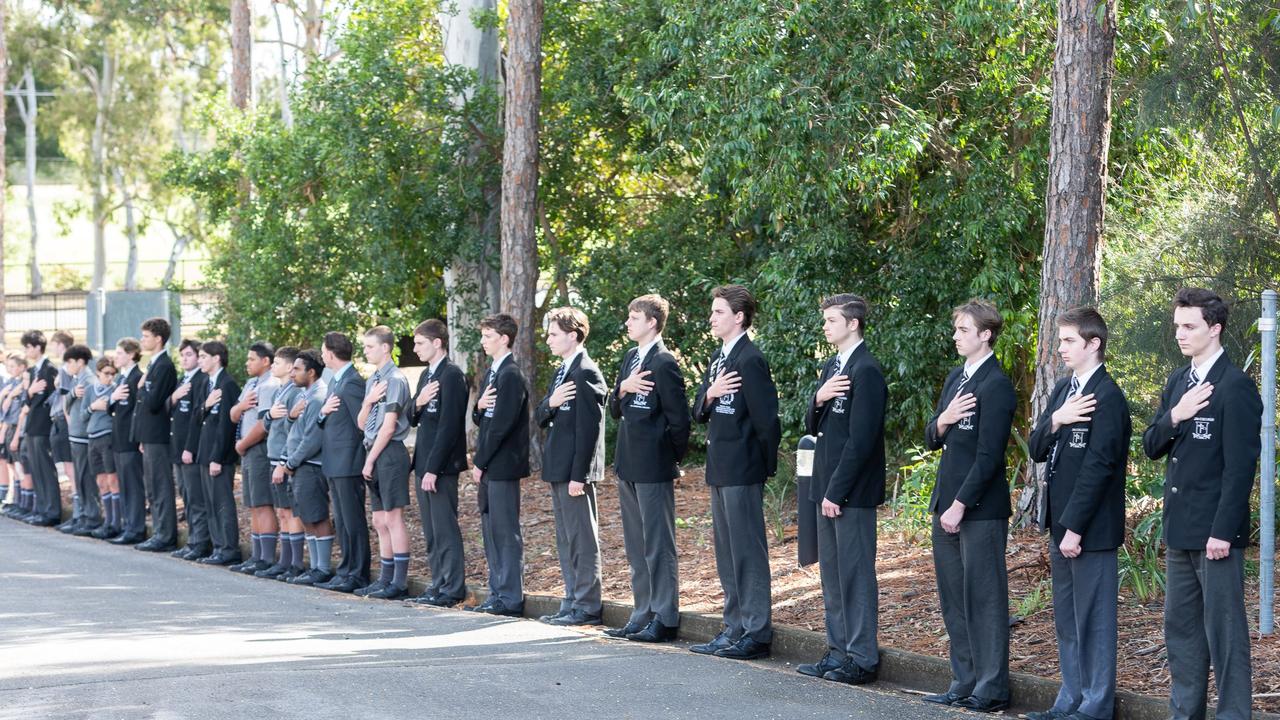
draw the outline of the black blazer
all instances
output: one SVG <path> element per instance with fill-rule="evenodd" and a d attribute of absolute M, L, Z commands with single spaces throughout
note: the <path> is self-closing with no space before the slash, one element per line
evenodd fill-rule
<path fill-rule="evenodd" d="M 139 389 L 138 400 L 134 413 L 134 439 L 139 443 L 145 444 L 170 443 L 170 417 L 168 405 L 168 399 L 178 384 L 176 370 L 167 352 L 160 352 L 153 359 Z"/>
<path fill-rule="evenodd" d="M 1055 543 L 1060 543 L 1068 529 L 1082 536 L 1081 546 L 1084 551 L 1114 550 L 1123 544 L 1125 529 L 1125 482 L 1132 429 L 1127 399 L 1103 366 L 1099 367 L 1080 391 L 1081 395 L 1093 394 L 1096 404 L 1090 420 L 1061 427 L 1055 434 L 1051 415 L 1066 402 L 1071 377 L 1059 380 L 1028 441 L 1033 462 L 1049 462 L 1053 457 L 1054 467 L 1048 469 L 1048 490 L 1041 494 L 1043 524 L 1050 531 Z"/>
<path fill-rule="evenodd" d="M 651 371 L 647 378 L 655 384 L 649 394 L 629 394 L 619 397 L 620 386 L 631 367 L 639 348 L 633 348 L 624 355 L 619 378 L 608 398 L 609 412 L 618 423 L 614 468 L 621 480 L 634 483 L 670 482 L 679 475 L 678 463 L 686 456 L 691 423 L 684 379 L 675 358 L 660 341 L 648 353 L 639 369 Z"/>
<path fill-rule="evenodd" d="M 463 371 L 445 356 L 433 374 L 425 371 L 420 375 L 414 399 L 431 380 L 439 381 L 439 389 L 435 398 L 425 406 L 410 405 L 409 418 L 411 423 L 417 427 L 414 457 L 414 475 L 419 479 L 430 471 L 438 476 L 457 475 L 467 468 L 465 428 L 469 387 Z"/>
<path fill-rule="evenodd" d="M 991 356 L 981 364 L 964 388 L 964 392 L 976 394 L 977 403 L 971 416 L 950 427 L 945 434 L 938 434 L 937 418 L 952 400 L 963 373 L 963 366 L 955 368 L 946 379 L 934 416 L 926 426 L 925 438 L 927 449 L 943 451 L 929 508 L 934 513 L 944 513 L 957 498 L 966 506 L 964 520 L 1005 519 L 1012 514 L 1006 471 L 1005 455 L 1017 402 L 1014 387 L 1000 366 L 997 358 Z"/>
<path fill-rule="evenodd" d="M 528 386 L 512 356 L 508 356 L 501 364 L 492 383 L 497 389 L 495 404 L 483 413 L 476 404 L 472 411 L 472 417 L 478 428 L 476 447 L 473 459 L 474 466 L 483 470 L 485 480 L 513 481 L 522 479 L 530 475 L 529 459 Z M 480 389 L 480 395 L 484 394 L 490 383 L 486 382 Z"/>
<path fill-rule="evenodd" d="M 227 370 L 223 369 L 216 380 L 215 389 L 222 389 L 220 401 L 208 409 L 204 405 L 209 393 L 207 376 L 201 377 L 201 385 L 193 389 L 193 418 L 191 432 L 196 439 L 195 460 L 198 464 L 207 465 L 215 462 L 225 466 L 232 466 L 240 459 L 235 450 L 235 440 L 236 424 L 231 420 L 229 410 L 240 394 L 240 387 Z"/>
<path fill-rule="evenodd" d="M 363 443 L 364 432 L 358 420 L 365 393 L 365 380 L 356 371 L 355 366 L 348 367 L 341 379 L 329 384 L 327 397 L 335 395 L 340 396 L 341 402 L 337 410 L 327 416 L 321 415 L 316 423 L 322 428 L 323 440 L 321 455 L 322 473 L 330 479 L 357 476 L 362 474 L 366 453 Z"/>
<path fill-rule="evenodd" d="M 196 393 L 207 385 L 207 378 L 203 372 L 197 369 L 192 372 L 191 382 L 191 389 L 186 396 L 179 400 L 170 407 L 170 441 L 174 454 L 174 464 L 181 464 L 181 451 L 190 449 L 194 456 L 198 448 L 190 448 L 188 444 L 194 411 Z"/>
<path fill-rule="evenodd" d="M 1159 409 L 1143 437 L 1144 452 L 1153 460 L 1167 456 L 1164 493 L 1164 533 L 1168 547 L 1183 550 L 1203 550 L 1210 537 L 1230 542 L 1234 548 L 1248 545 L 1250 514 L 1249 502 L 1261 446 L 1260 437 L 1262 403 L 1256 385 L 1224 353 L 1212 366 L 1205 381 L 1215 386 L 1208 405 L 1191 418 L 1173 427 L 1170 412 L 1185 393 L 1190 364 L 1178 369 L 1170 377 L 1163 392 Z"/>
<path fill-rule="evenodd" d="M 816 405 L 816 389 L 806 414 L 806 431 L 817 438 L 812 481 L 810 487 L 810 499 L 819 503 L 825 498 L 838 505 L 867 508 L 879 506 L 885 500 L 886 466 L 884 432 L 887 386 L 881 366 L 864 343 L 853 351 L 843 368 L 837 368 L 838 356 L 829 361 L 819 379 L 818 389 L 836 373 L 850 377 L 850 388 L 843 396 L 831 399 L 821 406 Z"/>
<path fill-rule="evenodd" d="M 708 406 L 705 402 L 705 396 L 711 382 L 710 371 L 714 355 L 695 397 L 693 415 L 700 422 L 708 425 L 706 480 L 709 485 L 720 486 L 759 484 L 777 472 L 777 453 L 781 436 L 777 392 L 767 360 L 745 334 L 736 343 L 722 365 L 721 372 L 737 371 L 742 382 L 738 392 L 718 398 Z"/>
<path fill-rule="evenodd" d="M 573 382 L 577 388 L 575 398 L 555 408 L 548 404 L 554 388 L 550 388 L 535 410 L 535 417 L 540 427 L 547 429 L 544 447 L 542 477 L 549 482 L 597 482 L 603 477 L 605 432 L 604 405 L 607 386 L 598 367 L 585 351 L 577 356 L 567 370 L 563 383 Z"/>
<path fill-rule="evenodd" d="M 26 404 L 29 408 L 24 434 L 45 437 L 50 436 L 52 429 L 52 421 L 48 402 L 55 391 L 54 387 L 58 372 L 51 362 L 46 358 L 38 373 L 33 366 L 26 371 L 31 377 L 32 382 L 43 379 L 46 383 L 46 388 L 38 394 L 28 394 Z"/>
<path fill-rule="evenodd" d="M 137 407 L 137 400 L 139 396 L 139 386 L 142 375 L 141 371 L 135 364 L 123 381 L 129 387 L 129 394 L 125 399 L 118 401 L 108 400 L 108 412 L 112 417 L 112 444 L 114 452 L 138 452 L 138 439 L 133 435 L 134 425 L 134 417 Z"/>

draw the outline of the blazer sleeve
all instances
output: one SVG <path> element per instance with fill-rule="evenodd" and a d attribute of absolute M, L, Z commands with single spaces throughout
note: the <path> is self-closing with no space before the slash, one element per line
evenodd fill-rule
<path fill-rule="evenodd" d="M 927 449 L 933 451 L 941 449 L 944 443 L 947 433 L 939 433 L 937 424 L 940 416 L 946 407 L 947 390 L 951 385 L 952 376 L 961 370 L 957 369 L 952 371 L 944 382 L 933 416 L 925 426 L 925 445 Z"/>
<path fill-rule="evenodd" d="M 558 410 L 558 406 L 554 407 L 550 405 L 550 398 L 555 388 L 548 388 L 547 392 L 538 404 L 534 413 L 535 420 L 540 428 L 547 428 L 554 419 Z M 581 391 L 580 386 L 577 390 Z"/>
<path fill-rule="evenodd" d="M 191 398 L 191 416 L 188 426 L 187 436 L 183 444 L 183 450 L 191 452 L 193 456 L 198 453 L 200 437 L 205 415 L 204 403 L 207 396 L 206 386 L 207 380 L 202 374 L 192 381 L 200 380 L 199 385 L 194 386 L 190 394 Z"/>
<path fill-rule="evenodd" d="M 887 399 L 887 386 L 882 373 L 875 365 L 868 363 L 858 369 L 851 380 L 853 391 L 852 403 L 847 415 L 850 428 L 847 440 L 841 452 L 840 458 L 830 478 L 825 499 L 837 504 L 843 504 L 852 492 L 854 483 L 862 474 L 863 469 L 875 454 L 875 444 L 881 433 Z M 876 428 L 874 423 L 879 423 L 881 428 Z"/>
<path fill-rule="evenodd" d="M 210 457 L 215 458 L 224 458 L 223 464 L 232 464 L 233 460 L 229 462 L 224 460 L 229 457 L 234 459 L 235 424 L 231 419 L 227 407 L 228 400 L 223 400 L 219 415 L 219 425 L 213 447 L 211 448 Z M 220 386 L 223 392 L 222 397 L 225 399 L 238 397 L 242 388 L 229 375 L 223 374 Z"/>
<path fill-rule="evenodd" d="M 408 411 L 407 416 L 411 425 L 415 427 L 419 425 L 426 406 L 425 405 L 419 406 L 416 401 L 417 398 L 424 388 L 428 383 L 429 373 L 425 368 L 424 371 L 420 374 L 415 391 L 408 401 Z"/>
<path fill-rule="evenodd" d="M 1211 529 L 1211 537 L 1234 543 L 1241 519 L 1249 517 L 1249 501 L 1261 447 L 1260 436 L 1262 404 L 1259 394 L 1251 379 L 1240 374 L 1225 389 L 1222 435 L 1224 465 L 1222 476 L 1222 490 Z"/>
<path fill-rule="evenodd" d="M 691 422 L 684 380 L 677 363 L 672 359 L 658 366 L 655 373 L 655 390 L 658 394 L 666 425 L 666 434 L 677 462 L 681 461 L 687 454 L 691 429 Z"/>
<path fill-rule="evenodd" d="M 518 372 L 505 372 L 499 374 L 495 381 L 497 389 L 493 416 L 489 419 L 488 432 L 488 439 L 483 448 L 477 447 L 474 464 L 484 470 L 492 460 L 502 439 L 516 429 L 517 423 L 526 421 L 520 412 L 526 390 L 522 378 Z"/>
<path fill-rule="evenodd" d="M 1058 381 L 1050 395 L 1049 400 L 1028 437 L 1028 444 L 1032 462 L 1042 463 L 1048 461 L 1059 434 L 1052 429 L 1052 418 L 1062 386 L 1062 381 Z"/>
<path fill-rule="evenodd" d="M 1090 441 L 1070 496 L 1057 521 L 1064 527 L 1083 536 L 1096 515 L 1118 471 L 1127 461 L 1129 435 L 1126 431 L 1129 409 L 1121 394 L 1109 391 L 1104 398 L 1100 398 L 1090 421 Z"/>
<path fill-rule="evenodd" d="M 355 380 L 344 384 L 340 391 L 342 403 L 337 412 L 347 412 L 354 427 L 360 430 L 359 416 L 365 393 L 365 383 L 357 378 Z"/>
<path fill-rule="evenodd" d="M 711 409 L 706 404 L 706 396 L 711 382 L 704 371 L 703 379 L 696 392 L 691 412 L 692 417 L 698 422 L 702 424 L 708 423 L 711 417 Z"/>
<path fill-rule="evenodd" d="M 743 392 L 750 419 L 757 437 L 761 443 L 767 469 L 767 475 L 772 476 L 777 473 L 777 452 L 781 437 L 780 421 L 778 414 L 778 398 L 776 386 L 771 377 L 767 363 L 762 355 L 755 355 L 741 367 L 742 379 L 741 392 Z"/>
<path fill-rule="evenodd" d="M 571 470 L 570 479 L 580 482 L 586 482 L 595 456 L 598 440 L 603 427 L 603 408 L 607 386 L 598 368 L 592 367 L 588 369 L 581 369 L 575 374 L 576 396 L 574 461 Z"/>
<path fill-rule="evenodd" d="M 1174 426 L 1171 416 L 1172 400 L 1173 391 L 1181 377 L 1181 373 L 1173 373 L 1162 392 L 1160 405 L 1151 423 L 1143 433 L 1143 445 L 1144 453 L 1152 460 L 1160 459 L 1170 451 L 1174 443 L 1181 433 L 1181 429 Z"/>
<path fill-rule="evenodd" d="M 622 361 L 619 366 L 619 373 L 616 381 L 607 397 L 608 412 L 614 420 L 618 420 L 622 418 L 622 406 L 623 398 L 619 397 L 620 386 L 624 379 L 624 374 L 631 365 L 633 354 L 639 350 L 631 350 L 624 354 Z"/>
<path fill-rule="evenodd" d="M 956 499 L 967 507 L 975 507 L 987 491 L 993 474 L 1002 461 L 1007 447 L 1016 406 L 1016 395 L 1009 380 L 1000 373 L 994 382 L 989 381 L 981 393 L 979 400 L 984 405 L 979 414 L 976 432 L 978 436 L 975 460 L 957 493 Z"/>
<path fill-rule="evenodd" d="M 151 387 L 145 399 L 146 411 L 153 415 L 159 415 L 167 412 L 167 401 L 170 395 L 175 391 L 177 384 L 176 371 L 171 362 L 164 362 L 158 369 L 158 376 L 153 376 Z"/>
<path fill-rule="evenodd" d="M 439 411 L 441 415 L 438 424 L 434 443 L 430 451 L 427 462 L 428 471 L 440 475 L 446 470 L 452 449 L 460 442 L 465 431 L 465 421 L 469 389 L 462 372 L 448 374 L 441 379 Z"/>
<path fill-rule="evenodd" d="M 313 420 L 318 417 L 320 408 L 323 404 L 324 400 L 318 397 L 314 397 L 309 401 L 309 405 L 298 418 L 297 422 L 310 423 L 304 427 L 302 438 L 301 438 L 298 445 L 290 455 L 286 464 L 290 470 L 295 470 L 302 464 L 320 452 L 323 436 L 323 430 Z"/>

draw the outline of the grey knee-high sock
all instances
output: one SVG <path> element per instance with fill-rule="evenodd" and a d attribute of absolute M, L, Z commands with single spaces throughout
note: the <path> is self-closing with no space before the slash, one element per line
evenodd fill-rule
<path fill-rule="evenodd" d="M 393 557 L 393 563 L 394 567 L 393 574 L 392 585 L 398 588 L 403 589 L 407 588 L 407 573 L 410 556 L 407 552 L 402 554 L 396 553 Z"/>
<path fill-rule="evenodd" d="M 316 537 L 316 552 L 313 558 L 313 566 L 323 571 L 327 572 L 331 571 L 332 550 L 335 536 L 331 535 Z"/>
<path fill-rule="evenodd" d="M 292 565 L 300 568 L 303 564 L 303 558 L 305 538 L 304 533 L 294 533 L 290 535 L 289 541 L 292 546 Z"/>
<path fill-rule="evenodd" d="M 273 533 L 263 533 L 259 535 L 261 546 L 261 552 L 260 559 L 266 561 L 273 561 L 276 555 L 277 534 Z"/>
<path fill-rule="evenodd" d="M 278 564 L 283 567 L 289 567 L 294 564 L 292 550 L 292 544 L 288 542 L 282 542 L 280 545 L 280 552 Z"/>

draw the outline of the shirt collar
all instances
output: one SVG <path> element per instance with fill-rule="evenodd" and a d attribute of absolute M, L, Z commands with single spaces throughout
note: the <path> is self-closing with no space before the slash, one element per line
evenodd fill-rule
<path fill-rule="evenodd" d="M 219 368 L 208 376 L 210 384 L 215 384 L 222 373 L 224 368 Z"/>
<path fill-rule="evenodd" d="M 746 336 L 746 331 L 742 331 L 738 335 L 722 344 L 722 357 L 727 358 L 734 348 L 742 338 Z"/>
<path fill-rule="evenodd" d="M 493 359 L 490 370 L 495 373 L 506 359 L 513 354 L 509 351 L 508 352 L 498 357 Z"/>
<path fill-rule="evenodd" d="M 333 379 L 335 383 L 341 379 L 347 371 L 349 369 L 353 367 L 353 363 L 349 361 L 343 365 L 336 371 L 334 372 Z"/>
<path fill-rule="evenodd" d="M 437 371 L 443 364 L 446 359 L 448 355 L 442 354 L 438 360 L 428 366 L 428 375 L 434 375 Z"/>
<path fill-rule="evenodd" d="M 1197 385 L 1204 383 L 1209 373 L 1218 360 L 1223 355 L 1225 348 L 1220 347 L 1218 351 L 1214 354 L 1200 366 L 1197 367 L 1193 360 L 1192 365 L 1192 369 L 1196 372 L 1198 379 Z"/>
<path fill-rule="evenodd" d="M 838 360 L 837 371 L 847 365 L 849 359 L 854 352 L 863 344 L 863 340 L 860 339 L 847 349 L 839 352 L 837 356 Z"/>
<path fill-rule="evenodd" d="M 562 361 L 563 367 L 569 368 L 578 357 L 585 354 L 585 349 L 581 344 L 574 353 Z"/>
<path fill-rule="evenodd" d="M 1082 390 L 1093 376 L 1103 367 L 1103 363 L 1099 363 L 1083 374 L 1075 373 L 1074 377 L 1077 381 L 1079 390 Z"/>
<path fill-rule="evenodd" d="M 987 351 L 989 352 L 973 363 L 966 363 L 964 367 L 964 373 L 971 378 L 972 378 L 975 373 L 986 361 L 994 355 L 993 351 Z"/>
<path fill-rule="evenodd" d="M 649 352 L 659 344 L 662 339 L 660 334 L 655 336 L 653 340 L 638 348 L 637 357 L 642 364 L 649 353 Z"/>

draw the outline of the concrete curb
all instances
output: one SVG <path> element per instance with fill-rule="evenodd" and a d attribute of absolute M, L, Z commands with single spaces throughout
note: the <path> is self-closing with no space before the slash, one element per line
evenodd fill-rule
<path fill-rule="evenodd" d="M 943 659 L 882 646 L 879 682 L 906 688 L 939 693 L 947 688 L 951 675 L 949 662 Z M 793 663 L 817 661 L 827 651 L 827 644 L 823 633 L 786 625 L 775 625 L 772 658 Z M 1058 681 L 1023 673 L 1010 673 L 1010 683 L 1015 712 L 1050 708 L 1055 700 L 1059 686 Z M 1169 716 L 1168 700 L 1118 690 L 1115 720 L 1166 720 Z M 720 616 L 682 611 L 678 639 L 690 642 L 708 642 L 720 632 L 722 625 Z M 558 612 L 560 597 L 526 593 L 523 617 L 533 619 Z M 622 626 L 627 622 L 633 606 L 617 602 L 604 602 L 603 617 L 606 626 Z M 479 604 L 488 596 L 487 588 L 469 584 L 463 605 Z M 422 578 L 410 577 L 409 597 L 420 595 L 428 585 Z M 1280 715 L 1255 711 L 1254 720 L 1280 720 Z M 186 528 L 179 527 L 178 546 L 186 543 Z M 243 557 L 250 557 L 251 546 L 243 543 L 240 547 Z M 1214 718 L 1211 708 L 1208 717 Z"/>

